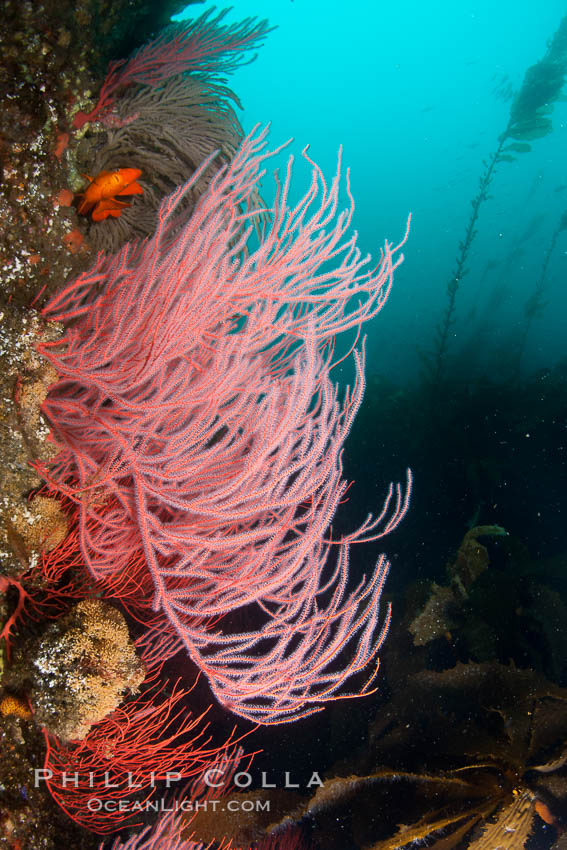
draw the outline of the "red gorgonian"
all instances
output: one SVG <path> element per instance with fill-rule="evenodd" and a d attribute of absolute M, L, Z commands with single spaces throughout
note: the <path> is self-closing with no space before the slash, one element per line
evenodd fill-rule
<path fill-rule="evenodd" d="M 294 207 L 288 205 L 292 159 L 269 208 L 257 209 L 257 190 L 269 157 L 264 132 L 252 131 L 229 165 L 221 168 L 189 217 L 182 200 L 212 160 L 210 156 L 189 182 L 163 200 L 154 237 L 109 256 L 99 255 L 93 267 L 52 299 L 44 315 L 68 325 L 63 339 L 39 347 L 60 374 L 44 406 L 62 450 L 53 464 L 41 468 L 45 478 L 79 506 L 81 547 L 88 569 L 96 579 L 126 572 L 142 556 L 153 586 L 153 607 L 207 677 L 218 701 L 235 713 L 260 723 L 285 722 L 314 712 L 318 703 L 346 695 L 342 686 L 350 676 L 365 670 L 366 678 L 354 695 L 370 690 L 389 617 L 379 618 L 379 600 L 389 563 L 381 556 L 372 575 L 353 589 L 348 584 L 350 543 L 381 538 L 399 523 L 407 508 L 411 485 L 390 487 L 382 512 L 339 541 L 332 538 L 330 524 L 347 486 L 342 477 L 341 451 L 364 393 L 364 344 L 351 350 L 356 377 L 341 403 L 338 385 L 331 380 L 336 335 L 351 330 L 358 340 L 361 325 L 378 314 L 389 294 L 401 247 L 386 243 L 376 266 L 360 254 L 351 225 L 354 206 L 346 173 L 347 209 L 339 210 L 341 160 L 330 186 L 304 150 L 313 172 L 308 190 Z"/>

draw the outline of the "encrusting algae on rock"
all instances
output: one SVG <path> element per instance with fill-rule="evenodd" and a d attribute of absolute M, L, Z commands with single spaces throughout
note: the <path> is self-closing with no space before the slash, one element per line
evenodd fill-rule
<path fill-rule="evenodd" d="M 57 377 L 54 369 L 37 354 L 34 346 L 39 340 L 49 341 L 57 339 L 61 332 L 60 326 L 52 322 L 46 322 L 34 311 L 13 311 L 9 313 L 0 312 L 0 386 L 2 397 L 0 420 L 0 461 L 3 471 L 3 491 L 0 503 L 0 573 L 13 578 L 36 564 L 41 551 L 51 551 L 67 534 L 67 521 L 57 501 L 45 496 L 28 499 L 29 493 L 41 486 L 41 479 L 29 463 L 30 459 L 45 460 L 53 456 L 57 450 L 53 443 L 48 441 L 49 427 L 40 410 L 49 388 Z"/>
<path fill-rule="evenodd" d="M 25 674 L 31 675 L 29 693 L 36 723 L 64 741 L 80 740 L 86 736 L 92 726 L 116 709 L 128 692 L 136 692 L 145 678 L 145 667 L 137 655 L 123 615 L 111 605 L 99 599 L 81 601 L 64 617 L 50 625 L 32 653 L 26 657 L 27 667 Z"/>

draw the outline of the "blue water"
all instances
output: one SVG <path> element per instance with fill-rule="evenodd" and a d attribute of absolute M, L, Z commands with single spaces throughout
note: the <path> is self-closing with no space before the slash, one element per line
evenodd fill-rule
<path fill-rule="evenodd" d="M 329 178 L 334 174 L 338 145 L 344 145 L 344 162 L 350 166 L 361 249 L 376 255 L 384 239 L 399 240 L 410 210 L 413 216 L 411 237 L 387 308 L 366 330 L 370 339 L 368 368 L 397 381 L 416 377 L 422 365 L 418 350 L 431 350 L 434 329 L 446 304 L 446 288 L 460 241 L 463 237 L 485 158 L 493 152 L 507 123 L 511 101 L 501 95 L 520 88 L 526 69 L 541 59 L 566 10 L 563 0 L 540 3 L 513 0 L 464 2 L 401 0 L 387 4 L 356 0 L 346 3 L 298 0 L 236 0 L 229 21 L 236 22 L 247 16 L 267 17 L 278 28 L 270 33 L 255 62 L 234 72 L 229 83 L 242 101 L 244 129 L 271 121 L 273 144 L 294 136 L 294 153 L 306 146 Z M 469 258 L 469 273 L 458 293 L 450 356 L 473 350 L 482 370 L 497 373 L 500 356 L 514 345 L 522 328 L 525 302 L 534 289 L 551 236 L 567 206 L 567 103 L 557 102 L 553 112 L 553 133 L 532 143 L 532 152 L 519 154 L 516 163 L 501 163 L 491 187 L 492 200 L 482 204 L 476 240 Z M 567 354 L 565 314 L 565 272 L 567 233 L 561 233 L 548 271 L 544 313 L 531 327 L 523 363 L 527 372 L 548 366 Z M 306 172 L 295 166 L 297 192 L 304 188 Z M 187 17 L 201 13 L 201 6 L 190 6 Z M 499 264 L 486 272 L 487 262 Z"/>

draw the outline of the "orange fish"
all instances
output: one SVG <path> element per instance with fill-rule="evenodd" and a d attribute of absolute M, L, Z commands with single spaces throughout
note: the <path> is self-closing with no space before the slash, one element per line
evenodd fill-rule
<path fill-rule="evenodd" d="M 108 216 L 119 217 L 123 209 L 131 205 L 125 201 L 120 200 L 115 196 L 124 196 L 138 194 L 142 194 L 143 189 L 136 181 L 141 175 L 141 170 L 134 168 L 123 168 L 113 171 L 102 171 L 94 178 L 84 175 L 91 182 L 84 193 L 80 193 L 83 199 L 78 206 L 78 213 L 85 215 L 92 211 L 92 220 L 97 221 L 105 220 Z"/>

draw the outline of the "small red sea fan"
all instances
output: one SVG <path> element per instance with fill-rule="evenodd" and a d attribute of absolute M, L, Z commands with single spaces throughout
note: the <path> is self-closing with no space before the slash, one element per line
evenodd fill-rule
<path fill-rule="evenodd" d="M 45 782 L 58 805 L 77 823 L 99 834 L 111 833 L 125 824 L 139 824 L 144 812 L 153 810 L 151 803 L 159 783 L 174 783 L 192 778 L 199 784 L 205 772 L 230 759 L 236 761 L 243 755 L 236 740 L 230 739 L 220 746 L 213 745 L 207 732 L 206 711 L 196 718 L 183 706 L 190 690 L 175 685 L 168 692 L 168 684 L 157 685 L 147 682 L 142 695 L 125 703 L 93 728 L 83 740 L 65 744 L 45 731 L 47 750 L 43 769 L 38 775 L 38 779 Z"/>
<path fill-rule="evenodd" d="M 226 9 L 211 19 L 215 7 L 202 14 L 199 18 L 170 25 L 155 39 L 135 52 L 129 59 L 110 63 L 107 75 L 103 84 L 96 107 L 87 114 L 81 111 L 75 115 L 73 126 L 78 129 L 95 120 L 103 121 L 111 110 L 118 91 L 133 83 L 156 87 L 177 74 L 193 72 L 215 76 L 230 72 L 246 61 L 244 57 L 245 52 L 260 45 L 270 30 L 266 21 L 249 18 L 238 24 L 226 25 L 220 24 L 230 10 Z"/>

